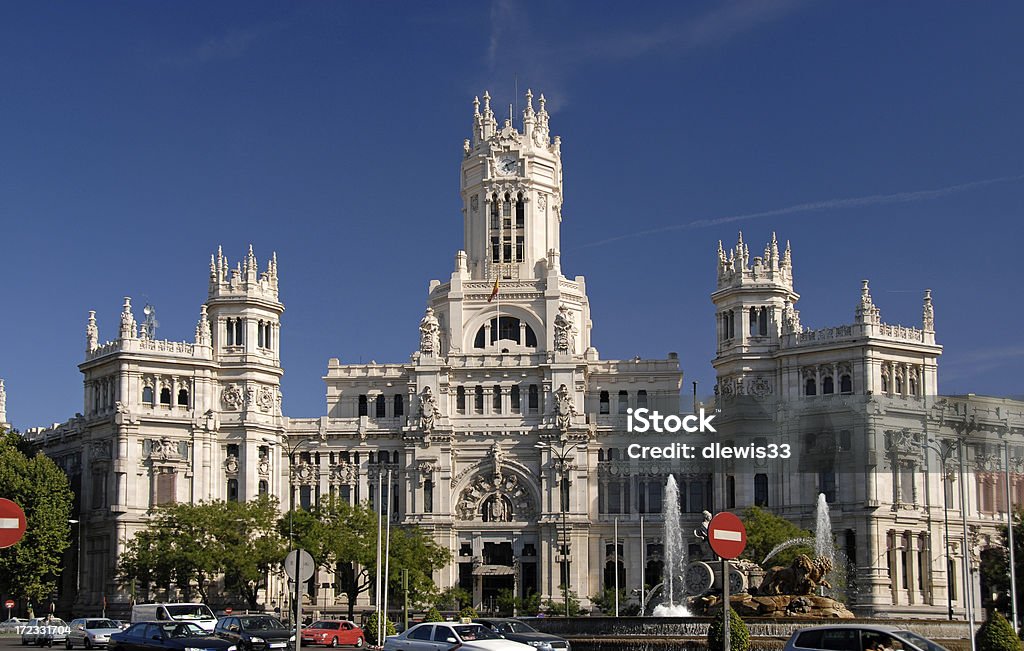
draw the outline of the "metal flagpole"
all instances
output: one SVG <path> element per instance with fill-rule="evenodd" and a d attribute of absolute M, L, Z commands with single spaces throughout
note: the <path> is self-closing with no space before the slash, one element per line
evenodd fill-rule
<path fill-rule="evenodd" d="M 1015 631 L 1019 631 L 1018 622 L 1018 616 L 1015 555 L 1013 506 L 1011 494 L 1010 463 L 1010 455 L 1009 442 L 1004 440 L 1005 458 L 1005 477 L 1008 535 L 1010 584 L 1011 588 L 1011 608 L 1012 618 L 1011 622 Z"/>
<path fill-rule="evenodd" d="M 646 579 L 645 575 L 646 565 L 646 545 L 644 533 L 644 518 L 641 514 L 640 521 L 641 557 L 641 564 L 640 575 L 641 579 L 640 596 L 640 616 L 644 616 L 645 604 L 645 585 Z"/>
<path fill-rule="evenodd" d="M 619 562 L 618 547 L 619 538 L 618 535 L 618 517 L 616 517 L 614 521 L 614 548 L 615 552 L 614 557 L 614 564 L 615 582 L 614 586 L 615 592 L 615 616 L 619 617 L 619 570 L 618 566 Z"/>
<path fill-rule="evenodd" d="M 385 548 L 385 566 L 383 579 L 384 583 L 383 590 L 383 615 L 384 633 L 383 637 L 386 637 L 386 627 L 388 620 L 387 614 L 388 610 L 389 581 L 390 559 L 390 532 L 392 511 L 391 506 L 393 502 L 391 476 L 391 471 L 389 468 L 388 473 L 388 497 L 386 523 Z"/>
<path fill-rule="evenodd" d="M 381 572 L 382 560 L 381 556 L 382 534 L 381 505 L 382 473 L 378 470 L 377 512 L 378 518 L 377 555 L 376 564 L 375 597 L 375 611 L 374 615 L 377 623 L 377 637 L 378 647 L 382 644 L 380 632 L 381 632 L 380 610 L 381 600 Z"/>

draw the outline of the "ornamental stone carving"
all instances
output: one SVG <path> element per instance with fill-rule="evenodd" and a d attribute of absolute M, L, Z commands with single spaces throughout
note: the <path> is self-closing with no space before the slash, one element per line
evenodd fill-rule
<path fill-rule="evenodd" d="M 574 418 L 577 414 L 571 394 L 565 384 L 562 384 L 556 392 L 555 399 L 556 424 L 558 428 L 564 431 L 568 430 L 571 426 Z"/>
<path fill-rule="evenodd" d="M 420 333 L 420 354 L 430 356 L 438 356 L 440 353 L 440 330 L 439 323 L 432 308 L 428 307 L 419 325 Z"/>
<path fill-rule="evenodd" d="M 95 311 L 89 311 L 89 317 L 87 325 L 87 350 L 91 351 L 97 348 L 99 344 L 98 341 L 99 335 L 95 317 Z"/>
<path fill-rule="evenodd" d="M 503 476 L 500 482 L 495 482 L 492 478 L 479 473 L 461 493 L 456 508 L 457 519 L 466 521 L 477 520 L 507 522 L 528 520 L 536 516 L 536 509 L 530 493 L 515 474 Z"/>
<path fill-rule="evenodd" d="M 771 393 L 771 383 L 765 378 L 759 376 L 752 381 L 750 389 L 751 394 L 758 397 L 765 397 Z"/>
<path fill-rule="evenodd" d="M 293 483 L 308 485 L 314 482 L 317 474 L 317 469 L 315 465 L 311 463 L 303 461 L 298 461 L 291 469 L 290 475 Z"/>
<path fill-rule="evenodd" d="M 243 397 L 241 391 L 237 385 L 232 384 L 224 388 L 222 395 L 222 402 L 225 407 L 230 410 L 237 410 L 241 408 L 243 400 Z"/>
<path fill-rule="evenodd" d="M 335 465 L 331 468 L 330 478 L 332 482 L 349 485 L 354 484 L 358 481 L 358 465 L 351 462 L 342 462 Z"/>
<path fill-rule="evenodd" d="M 259 389 L 256 404 L 261 411 L 268 412 L 272 411 L 275 404 L 275 400 L 273 390 L 271 387 L 265 386 Z"/>
<path fill-rule="evenodd" d="M 419 426 L 425 433 L 429 434 L 432 430 L 436 420 L 441 414 L 437 406 L 436 400 L 429 386 L 426 386 L 420 394 L 419 399 Z"/>
<path fill-rule="evenodd" d="M 137 330 L 136 323 L 131 310 L 131 300 L 129 296 L 124 298 L 123 310 L 121 315 L 120 334 L 120 339 L 133 339 L 137 337 Z"/>
<path fill-rule="evenodd" d="M 201 305 L 201 313 L 195 331 L 195 341 L 196 345 L 210 345 L 212 338 L 210 324 L 208 318 L 206 305 Z"/>
<path fill-rule="evenodd" d="M 554 320 L 554 348 L 556 353 L 567 354 L 572 354 L 574 351 L 574 326 L 571 314 L 568 307 L 564 304 L 559 307 L 559 311 Z"/>
<path fill-rule="evenodd" d="M 417 485 L 422 488 L 424 485 L 426 480 L 430 478 L 432 474 L 438 470 L 438 466 L 437 463 L 430 461 L 422 461 L 417 464 Z"/>
<path fill-rule="evenodd" d="M 238 458 L 234 455 L 228 455 L 224 463 L 224 468 L 227 474 L 232 475 L 237 475 L 239 471 L 239 463 Z"/>
<path fill-rule="evenodd" d="M 258 461 L 257 466 L 257 471 L 260 476 L 269 476 L 270 469 L 269 462 L 267 458 L 263 457 Z"/>

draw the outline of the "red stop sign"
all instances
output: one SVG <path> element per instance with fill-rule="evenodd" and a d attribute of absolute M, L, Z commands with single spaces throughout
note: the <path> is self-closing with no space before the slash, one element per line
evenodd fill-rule
<path fill-rule="evenodd" d="M 4 602 L 4 606 L 9 610 L 15 607 L 15 602 L 12 600 L 9 599 Z"/>
<path fill-rule="evenodd" d="M 21 539 L 25 532 L 27 524 L 25 513 L 19 505 L 7 499 L 0 498 L 0 549 L 9 547 L 15 544 Z"/>
<path fill-rule="evenodd" d="M 225 612 L 225 614 L 229 615 L 233 613 L 233 609 L 231 608 L 226 608 L 224 612 Z"/>
<path fill-rule="evenodd" d="M 723 512 L 712 518 L 708 527 L 708 541 L 713 551 L 724 559 L 736 559 L 745 549 L 747 538 L 746 529 L 739 517 L 731 513 Z"/>

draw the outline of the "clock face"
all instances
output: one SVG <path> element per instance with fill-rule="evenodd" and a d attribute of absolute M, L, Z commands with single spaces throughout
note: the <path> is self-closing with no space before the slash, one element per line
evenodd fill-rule
<path fill-rule="evenodd" d="M 499 174 L 507 176 L 517 174 L 519 166 L 518 161 L 514 156 L 503 156 L 497 160 L 497 170 Z"/>

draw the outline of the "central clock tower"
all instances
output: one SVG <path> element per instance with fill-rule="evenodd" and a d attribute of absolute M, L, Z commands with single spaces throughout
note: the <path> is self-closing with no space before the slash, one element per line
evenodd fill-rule
<path fill-rule="evenodd" d="M 510 116 L 500 127 L 491 108 L 489 94 L 484 92 L 482 111 L 479 98 L 474 100 L 473 137 L 464 142 L 464 158 L 461 168 L 461 185 L 468 270 L 473 280 L 511 280 L 541 278 L 547 275 L 549 268 L 558 264 L 562 195 L 562 174 L 559 137 L 551 139 L 544 95 L 539 97 L 539 110 L 534 110 L 532 93 L 528 91 L 522 119 L 522 132 L 516 129 Z"/>

